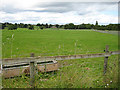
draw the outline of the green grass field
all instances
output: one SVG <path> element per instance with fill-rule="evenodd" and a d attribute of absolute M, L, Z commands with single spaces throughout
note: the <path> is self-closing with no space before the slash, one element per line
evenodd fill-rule
<path fill-rule="evenodd" d="M 100 53 L 104 51 L 106 45 L 109 45 L 110 51 L 112 50 L 113 51 L 118 50 L 118 36 L 105 33 L 96 32 L 89 30 L 51 30 L 47 29 L 43 30 L 31 30 L 23 29 L 19 29 L 17 30 L 3 30 L 2 33 L 2 44 L 3 58 L 11 58 L 11 55 L 13 58 L 18 57 L 29 57 L 30 55 L 30 53 L 35 53 L 36 56 L 47 56 L 64 55 L 79 54 L 96 53 Z M 12 37 L 13 33 L 14 35 L 12 39 Z"/>
<path fill-rule="evenodd" d="M 31 52 L 35 53 L 36 56 L 46 56 L 65 55 L 79 54 L 96 53 L 104 53 L 105 46 L 109 44 L 109 50 L 112 51 L 117 51 L 118 49 L 118 35 L 114 35 L 110 34 L 97 32 L 89 30 L 54 30 L 56 29 L 52 30 L 47 29 L 43 30 L 36 30 L 20 29 L 16 30 L 3 30 L 2 33 L 3 39 L 2 37 L 3 42 L 2 46 L 3 54 L 3 58 L 11 58 L 12 54 L 12 58 L 19 57 L 29 57 Z M 44 73 L 44 74 L 40 73 L 36 74 L 35 81 L 35 87 L 38 88 L 91 88 L 117 88 L 118 86 L 118 55 L 113 55 L 109 57 L 108 64 L 108 68 L 107 72 L 105 76 L 103 76 L 104 57 L 96 58 L 81 59 L 73 60 L 68 60 L 60 61 L 58 62 L 60 66 L 59 70 L 55 72 L 48 73 Z M 23 76 L 21 77 L 17 77 L 10 79 L 3 79 L 3 87 L 6 88 L 28 88 L 30 87 L 29 82 L 30 80 L 28 76 Z M 14 35 L 12 39 L 12 37 L 13 33 Z"/>

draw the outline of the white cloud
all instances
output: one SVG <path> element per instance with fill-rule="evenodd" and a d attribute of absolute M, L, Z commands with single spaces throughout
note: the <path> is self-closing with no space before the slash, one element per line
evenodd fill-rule
<path fill-rule="evenodd" d="M 86 23 L 95 23 L 96 19 L 101 24 L 118 23 L 118 18 L 117 14 L 114 16 L 111 14 L 107 14 L 103 13 L 103 11 L 112 13 L 112 11 L 116 11 L 116 14 L 117 12 L 118 4 L 116 3 L 67 3 L 61 2 L 63 3 L 57 2 L 44 2 L 44 3 L 39 0 L 23 0 L 25 1 L 17 0 L 2 0 L 2 4 L 0 4 L 0 8 L 2 8 L 0 12 L 1 17 L 0 18 L 1 21 L 0 22 L 9 22 L 16 23 L 14 22 L 21 23 L 35 23 L 33 24 L 40 23 L 49 23 L 56 24 L 56 23 L 60 24 L 73 23 L 77 24 Z M 107 0 L 106 0 L 106 2 L 109 1 Z M 111 2 L 114 1 L 112 0 L 111 0 Z M 117 0 L 115 1 L 117 2 Z"/>

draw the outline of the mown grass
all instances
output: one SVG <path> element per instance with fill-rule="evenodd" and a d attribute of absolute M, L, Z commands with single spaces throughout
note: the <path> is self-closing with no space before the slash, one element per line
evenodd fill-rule
<path fill-rule="evenodd" d="M 30 53 L 34 52 L 36 56 L 47 56 L 64 55 L 79 54 L 96 53 L 100 53 L 104 51 L 106 45 L 109 45 L 110 51 L 113 50 L 118 50 L 118 36 L 105 33 L 96 32 L 89 30 L 65 30 L 61 29 L 57 30 L 56 29 L 52 30 L 47 29 L 41 30 L 31 30 L 18 28 L 18 30 L 3 30 L 2 33 L 2 52 L 3 58 L 10 58 L 12 55 L 12 58 L 19 57 L 26 57 L 30 56 Z M 13 37 L 12 39 L 12 35 L 14 35 Z"/>
<path fill-rule="evenodd" d="M 59 61 L 60 68 L 59 68 L 60 70 L 55 72 L 45 73 L 44 74 L 40 73 L 36 74 L 35 79 L 35 88 L 118 88 L 118 56 L 116 55 L 114 55 L 109 57 L 108 65 L 108 69 L 106 75 L 103 75 L 103 71 L 104 57 L 96 58 L 83 59 L 73 60 L 69 60 Z M 3 87 L 6 88 L 30 88 L 29 81 L 30 83 L 30 78 L 27 76 L 23 75 L 22 77 L 17 77 L 10 79 L 3 79 Z"/>
<path fill-rule="evenodd" d="M 31 30 L 18 28 L 18 30 L 3 30 L 2 33 L 2 50 L 3 58 L 10 58 L 12 54 L 12 58 L 19 57 L 29 57 L 31 52 L 35 53 L 35 56 L 45 56 L 66 55 L 77 54 L 98 53 L 103 53 L 106 45 L 109 45 L 109 49 L 110 51 L 114 51 L 118 50 L 118 37 L 119 36 L 110 34 L 91 31 L 92 30 L 65 30 L 61 29 L 57 30 L 57 29 L 52 30 L 48 29 L 40 30 Z M 59 70 L 55 72 L 45 73 L 44 74 L 40 73 L 36 74 L 35 79 L 35 87 L 38 88 L 91 88 L 117 88 L 118 86 L 118 55 L 114 55 L 109 57 L 108 65 L 108 69 L 106 74 L 104 77 L 103 74 L 104 57 L 96 58 L 83 59 L 73 60 L 68 60 L 60 61 L 58 62 L 60 66 Z M 24 76 L 20 77 L 17 77 L 9 79 L 4 79 L 2 80 L 2 84 L 4 88 L 28 88 L 30 87 L 29 82 L 30 81 L 29 76 L 22 75 Z M 12 35 L 14 35 L 13 37 L 12 39 Z"/>

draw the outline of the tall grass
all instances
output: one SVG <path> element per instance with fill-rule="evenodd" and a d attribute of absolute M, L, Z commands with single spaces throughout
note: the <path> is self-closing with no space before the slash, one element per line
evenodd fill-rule
<path fill-rule="evenodd" d="M 40 73 L 36 74 L 35 79 L 35 87 L 38 88 L 118 88 L 118 56 L 116 55 L 112 55 L 114 56 L 110 56 L 108 62 L 108 68 L 107 72 L 105 76 L 103 75 L 103 71 L 104 57 L 97 58 L 81 59 L 73 60 L 69 60 L 59 61 L 59 65 L 60 67 L 58 71 L 56 71 L 48 73 Z M 3 79 L 3 87 L 8 88 L 28 88 L 30 87 L 29 83 L 30 81 L 29 76 L 22 75 L 24 76 L 20 77 L 16 77 L 11 79 Z"/>

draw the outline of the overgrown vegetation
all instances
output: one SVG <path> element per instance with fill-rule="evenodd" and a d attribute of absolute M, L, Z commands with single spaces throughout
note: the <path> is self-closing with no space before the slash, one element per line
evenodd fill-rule
<path fill-rule="evenodd" d="M 118 59 L 117 55 L 112 55 L 114 56 L 110 56 L 108 62 L 108 68 L 107 72 L 105 76 L 103 75 L 103 71 L 104 57 L 98 58 L 81 59 L 75 60 L 69 60 L 59 61 L 60 68 L 59 69 L 61 70 L 57 71 L 48 73 L 40 73 L 36 74 L 35 79 L 35 88 L 118 88 Z M 30 81 L 30 77 L 28 76 L 23 75 L 22 77 L 17 77 L 9 79 L 3 79 L 3 87 L 6 88 L 30 88 L 31 86 L 29 85 Z"/>

